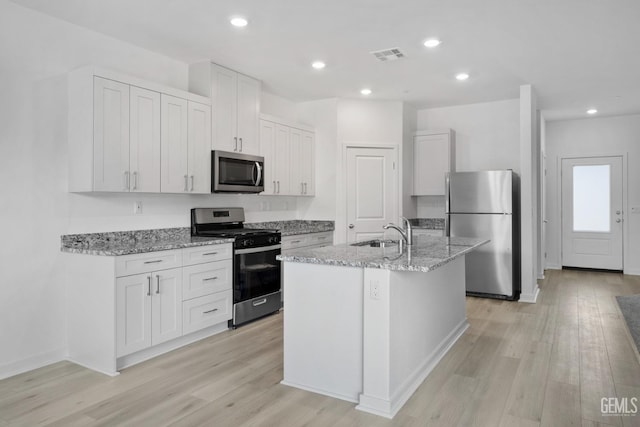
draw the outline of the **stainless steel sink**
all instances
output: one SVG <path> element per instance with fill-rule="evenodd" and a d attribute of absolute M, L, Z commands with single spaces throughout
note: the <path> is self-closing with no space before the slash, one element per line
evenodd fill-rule
<path fill-rule="evenodd" d="M 398 240 L 387 240 L 375 239 L 377 240 L 372 240 L 354 243 L 350 245 L 353 246 L 366 247 L 364 246 L 372 247 L 385 247 L 396 246 L 400 243 L 399 242 Z"/>

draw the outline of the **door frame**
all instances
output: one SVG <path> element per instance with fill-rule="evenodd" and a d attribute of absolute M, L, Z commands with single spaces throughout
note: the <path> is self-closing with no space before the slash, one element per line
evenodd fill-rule
<path fill-rule="evenodd" d="M 560 235 L 558 242 L 559 268 L 562 269 L 563 260 L 562 256 L 563 252 L 563 235 L 564 231 L 563 224 L 563 209 L 562 204 L 563 200 L 562 187 L 562 179 L 563 175 L 562 165 L 564 160 L 586 159 L 608 157 L 622 157 L 622 200 L 623 212 L 622 235 L 623 244 L 622 251 L 623 274 L 635 274 L 631 272 L 627 273 L 627 259 L 629 251 L 628 247 L 629 241 L 626 237 L 628 230 L 627 222 L 626 218 L 629 213 L 628 200 L 628 152 L 624 153 L 604 153 L 585 155 L 560 155 L 556 157 L 558 174 L 557 181 L 557 219 L 559 226 Z"/>
<path fill-rule="evenodd" d="M 398 217 L 394 220 L 397 224 L 399 218 L 402 214 L 402 165 L 399 160 L 401 155 L 401 148 L 398 144 L 386 143 L 346 142 L 342 144 L 341 166 L 338 170 L 342 176 L 337 177 L 336 213 L 335 235 L 338 241 L 334 243 L 344 243 L 348 241 L 347 216 L 347 207 L 348 201 L 347 196 L 346 185 L 340 185 L 341 182 L 346 184 L 347 172 L 347 152 L 349 148 L 372 149 L 391 149 L 395 158 L 396 167 L 395 169 L 396 173 L 397 207 L 395 214 Z"/>

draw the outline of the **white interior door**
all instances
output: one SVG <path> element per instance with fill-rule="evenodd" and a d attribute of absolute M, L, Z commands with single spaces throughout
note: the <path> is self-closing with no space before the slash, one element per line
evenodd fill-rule
<path fill-rule="evenodd" d="M 579 158 L 562 160 L 562 266 L 618 270 L 623 270 L 623 222 L 622 157 L 602 157 L 600 158 Z"/>
<path fill-rule="evenodd" d="M 362 241 L 382 237 L 384 232 L 383 226 L 387 223 L 397 221 L 398 213 L 397 181 L 398 177 L 396 165 L 396 151 L 391 148 L 366 148 L 348 147 L 347 152 L 347 168 L 346 172 L 347 184 L 347 238 L 348 242 Z"/>

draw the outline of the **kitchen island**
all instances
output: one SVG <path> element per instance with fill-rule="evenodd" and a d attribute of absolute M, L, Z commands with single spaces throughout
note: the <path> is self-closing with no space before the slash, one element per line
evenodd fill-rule
<path fill-rule="evenodd" d="M 487 240 L 419 236 L 412 246 L 391 245 L 386 247 L 357 246 L 346 244 L 313 249 L 288 251 L 278 258 L 283 262 L 285 308 L 284 313 L 284 375 L 283 384 L 358 403 L 357 409 L 391 418 L 397 413 L 439 361 L 468 327 L 465 310 L 465 254 L 484 244 Z"/>

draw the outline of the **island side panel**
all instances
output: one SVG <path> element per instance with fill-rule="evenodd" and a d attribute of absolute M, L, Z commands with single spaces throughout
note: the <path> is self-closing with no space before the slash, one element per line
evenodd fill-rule
<path fill-rule="evenodd" d="M 299 263 L 283 261 L 284 289 L 286 305 L 284 311 L 284 377 L 283 384 L 354 402 L 358 401 L 362 388 L 363 268 L 356 268 Z"/>
<path fill-rule="evenodd" d="M 388 271 L 388 285 L 384 285 L 384 273 L 365 269 L 364 328 L 364 389 L 358 409 L 391 418 L 398 412 L 440 360 L 468 327 L 466 316 L 464 257 L 460 257 L 433 271 L 424 273 L 403 271 Z M 383 283 L 378 299 L 373 298 L 370 288 L 375 281 Z M 384 330 L 383 319 L 389 324 Z M 367 362 L 375 359 L 376 365 Z"/>

